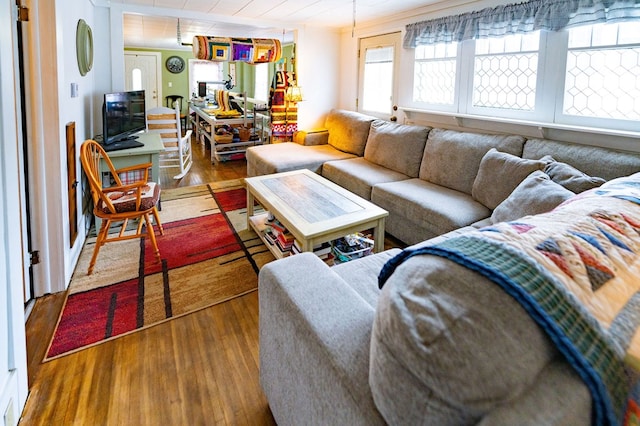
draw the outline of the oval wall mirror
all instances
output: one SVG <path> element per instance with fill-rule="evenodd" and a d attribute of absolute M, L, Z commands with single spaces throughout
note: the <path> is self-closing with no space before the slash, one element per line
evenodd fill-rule
<path fill-rule="evenodd" d="M 77 59 L 79 70 L 82 76 L 86 75 L 91 70 L 93 62 L 93 44 L 92 31 L 89 25 L 82 19 L 80 19 L 77 26 L 76 41 Z"/>

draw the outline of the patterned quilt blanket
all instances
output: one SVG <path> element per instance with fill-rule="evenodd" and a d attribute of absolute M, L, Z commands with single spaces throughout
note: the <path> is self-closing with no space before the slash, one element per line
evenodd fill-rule
<path fill-rule="evenodd" d="M 490 226 L 429 246 L 406 250 L 388 262 L 380 273 L 379 282 L 381 287 L 397 267 L 405 260 L 415 255 L 430 254 L 448 258 L 489 278 L 516 299 L 546 333 L 581 377 L 592 393 L 593 424 L 640 425 L 640 172 L 631 176 L 613 180 L 600 187 L 572 198 L 551 212 Z"/>

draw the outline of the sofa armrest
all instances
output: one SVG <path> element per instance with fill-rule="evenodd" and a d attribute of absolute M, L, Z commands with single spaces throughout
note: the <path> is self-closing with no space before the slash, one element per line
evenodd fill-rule
<path fill-rule="evenodd" d="M 328 139 L 329 135 L 328 130 L 324 129 L 318 129 L 320 130 L 304 131 L 299 131 L 295 133 L 293 138 L 294 142 L 299 144 L 308 146 L 317 145 L 323 145 L 328 143 Z"/>
<path fill-rule="evenodd" d="M 260 380 L 274 417 L 279 424 L 305 424 L 313 420 L 325 424 L 383 424 L 382 419 L 375 407 L 368 383 L 369 351 L 372 324 L 375 312 L 371 305 L 364 300 L 337 274 L 313 253 L 304 253 L 266 264 L 259 273 L 259 312 Z"/>

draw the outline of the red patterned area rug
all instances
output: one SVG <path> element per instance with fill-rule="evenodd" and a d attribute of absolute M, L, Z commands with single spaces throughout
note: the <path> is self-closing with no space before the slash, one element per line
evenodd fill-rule
<path fill-rule="evenodd" d="M 164 237 L 155 232 L 163 261 L 157 262 L 148 241 L 141 239 L 108 243 L 101 248 L 93 273 L 88 277 L 87 269 L 95 244 L 95 238 L 89 238 L 85 244 L 67 292 L 67 297 L 46 355 L 46 361 L 98 344 L 243 295 L 256 290 L 258 272 L 261 266 L 274 258 L 253 231 L 246 229 L 246 192 L 241 179 L 187 188 L 163 190 L 160 215 L 165 231 Z"/>

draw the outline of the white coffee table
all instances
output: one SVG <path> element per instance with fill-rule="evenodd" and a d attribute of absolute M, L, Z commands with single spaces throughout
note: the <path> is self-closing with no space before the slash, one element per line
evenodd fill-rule
<path fill-rule="evenodd" d="M 384 232 L 385 220 L 388 215 L 387 211 L 360 197 L 309 170 L 305 169 L 268 175 L 246 178 L 247 194 L 247 226 L 254 229 L 277 258 L 283 257 L 283 254 L 270 245 L 265 239 L 263 231 L 266 227 L 267 213 L 254 215 L 254 201 L 258 202 L 264 209 L 270 212 L 291 232 L 298 242 L 302 251 L 313 251 L 313 247 L 362 230 L 373 229 L 374 237 L 374 251 L 378 252 L 384 250 Z"/>

